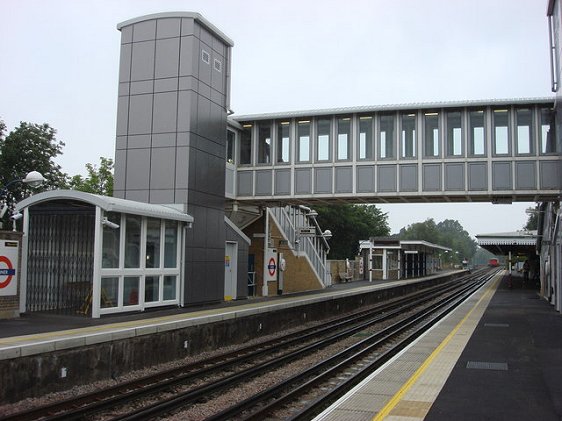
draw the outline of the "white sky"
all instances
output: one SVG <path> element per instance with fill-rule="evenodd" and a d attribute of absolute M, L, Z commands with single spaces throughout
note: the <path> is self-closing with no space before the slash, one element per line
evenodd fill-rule
<path fill-rule="evenodd" d="M 168 11 L 193 11 L 201 13 L 234 41 L 232 72 L 232 109 L 238 114 L 247 114 L 320 108 L 476 99 L 551 96 L 548 51 L 547 0 L 352 0 L 284 1 L 242 0 L 1 0 L 0 6 L 0 117 L 11 131 L 21 121 L 48 123 L 58 130 L 58 139 L 65 142 L 64 155 L 58 160 L 64 171 L 72 175 L 85 172 L 85 163 L 99 163 L 99 156 L 114 157 L 114 151 L 120 33 L 116 29 L 116 23 L 145 14 Z M 513 205 L 471 204 L 387 205 L 380 207 L 387 213 L 393 233 L 406 225 L 432 217 L 438 222 L 444 219 L 457 219 L 471 235 L 520 229 L 527 219 L 523 209 L 533 204 L 521 203 Z"/>

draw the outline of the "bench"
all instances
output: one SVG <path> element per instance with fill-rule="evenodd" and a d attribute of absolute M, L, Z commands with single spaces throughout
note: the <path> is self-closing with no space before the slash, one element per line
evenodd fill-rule
<path fill-rule="evenodd" d="M 352 280 L 352 276 L 350 275 L 346 272 L 341 272 L 338 274 L 341 281 L 344 282 L 348 282 Z"/>

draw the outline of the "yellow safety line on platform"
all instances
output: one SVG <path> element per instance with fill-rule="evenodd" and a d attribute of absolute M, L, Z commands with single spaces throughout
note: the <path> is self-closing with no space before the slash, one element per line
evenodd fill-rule
<path fill-rule="evenodd" d="M 449 334 L 423 363 L 401 388 L 396 393 L 386 405 L 373 417 L 372 421 L 380 421 L 389 415 L 392 410 L 396 407 L 403 397 L 416 382 L 420 376 L 424 373 L 433 360 L 439 355 L 442 350 L 450 341 L 466 321 L 472 313 L 480 304 L 484 299 L 492 294 L 492 289 L 496 289 L 498 284 L 502 276 L 498 276 L 494 282 L 488 286 L 487 290 L 478 301 L 459 323 L 457 324 Z"/>

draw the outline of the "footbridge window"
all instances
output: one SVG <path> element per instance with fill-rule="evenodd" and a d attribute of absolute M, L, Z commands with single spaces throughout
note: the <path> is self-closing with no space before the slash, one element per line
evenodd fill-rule
<path fill-rule="evenodd" d="M 424 114 L 424 134 L 425 132 L 424 141 L 424 153 L 425 157 L 440 157 L 439 138 L 439 113 L 435 112 L 429 112 Z"/>
<path fill-rule="evenodd" d="M 394 114 L 384 114 L 380 116 L 380 127 L 378 135 L 379 141 L 379 159 L 394 159 L 396 155 L 395 154 L 395 144 L 396 122 L 396 118 Z"/>
<path fill-rule="evenodd" d="M 510 140 L 509 133 L 509 110 L 493 110 L 493 115 L 494 155 L 508 155 L 510 150 L 509 147 Z"/>
<path fill-rule="evenodd" d="M 364 116 L 359 118 L 359 134 L 358 155 L 360 160 L 369 160 L 373 159 L 373 117 L 369 116 Z"/>
<path fill-rule="evenodd" d="M 457 157 L 462 156 L 463 152 L 462 125 L 462 115 L 460 111 L 448 111 L 446 120 L 447 128 L 447 155 Z"/>
<path fill-rule="evenodd" d="M 261 122 L 258 126 L 258 164 L 271 164 L 271 144 L 271 122 Z"/>
<path fill-rule="evenodd" d="M 337 160 L 341 161 L 351 159 L 351 119 L 348 117 L 344 118 L 337 119 L 337 131 L 338 135 L 337 150 Z"/>
<path fill-rule="evenodd" d="M 253 126 L 250 124 L 245 124 L 242 129 L 240 141 L 240 159 L 239 161 L 241 165 L 250 165 L 252 162 L 251 158 L 252 144 L 252 130 Z"/>
<path fill-rule="evenodd" d="M 298 121 L 298 131 L 297 136 L 298 140 L 297 151 L 297 162 L 310 162 L 310 121 L 306 120 Z"/>
<path fill-rule="evenodd" d="M 416 158 L 416 113 L 409 113 L 407 114 L 401 114 L 401 158 Z"/>
<path fill-rule="evenodd" d="M 277 163 L 290 163 L 290 121 L 282 121 L 278 123 L 277 130 Z"/>
<path fill-rule="evenodd" d="M 316 152 L 317 150 L 316 159 L 318 161 L 327 161 L 331 160 L 331 119 L 318 119 L 316 123 L 317 134 L 316 141 Z"/>
<path fill-rule="evenodd" d="M 474 110 L 469 112 L 469 156 L 486 156 L 486 145 L 485 114 L 483 110 Z"/>
<path fill-rule="evenodd" d="M 516 109 L 516 134 L 517 138 L 516 143 L 516 153 L 519 155 L 528 155 L 534 153 L 533 118 L 533 109 Z"/>
<path fill-rule="evenodd" d="M 556 144 L 553 127 L 554 118 L 552 109 L 548 108 L 544 108 L 540 110 L 541 121 L 540 134 L 541 154 L 548 154 L 557 152 Z"/>

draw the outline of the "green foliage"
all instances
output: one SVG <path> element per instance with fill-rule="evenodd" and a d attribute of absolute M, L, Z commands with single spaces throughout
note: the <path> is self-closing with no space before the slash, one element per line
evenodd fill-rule
<path fill-rule="evenodd" d="M 528 215 L 528 219 L 526 223 L 523 228 L 528 231 L 537 230 L 538 226 L 539 204 L 538 206 L 538 203 L 536 208 L 532 208 L 530 207 L 526 209 L 526 211 Z"/>
<path fill-rule="evenodd" d="M 314 206 L 314 208 L 318 213 L 317 221 L 323 230 L 328 229 L 332 232 L 332 237 L 330 241 L 330 252 L 328 257 L 331 259 L 341 259 L 350 258 L 356 255 L 358 251 L 358 245 L 360 240 L 367 240 L 373 236 L 387 236 L 390 232 L 387 215 L 374 205 L 358 205 L 343 204 L 339 205 Z"/>
<path fill-rule="evenodd" d="M 63 187 L 65 186 L 66 175 L 61 171 L 61 167 L 53 159 L 61 154 L 64 143 L 56 139 L 56 130 L 47 124 L 34 124 L 23 122 L 5 137 L 6 125 L 0 121 L 0 184 L 4 186 L 14 180 L 22 178 L 31 171 L 39 171 L 47 180 L 38 190 Z M 29 193 L 26 186 L 22 183 L 11 184 L 9 191 L 11 201 L 17 202 L 21 200 Z"/>
<path fill-rule="evenodd" d="M 416 223 L 400 230 L 400 240 L 422 240 L 447 247 L 451 248 L 453 251 L 444 255 L 445 262 L 458 263 L 464 259 L 472 259 L 477 250 L 477 244 L 469 235 L 458 221 L 447 219 L 437 224 L 431 217 L 424 222 Z"/>
<path fill-rule="evenodd" d="M 85 178 L 80 175 L 76 175 L 69 180 L 68 187 L 72 189 L 90 193 L 108 196 L 113 196 L 113 184 L 114 180 L 113 175 L 114 161 L 110 158 L 100 157 L 100 162 L 99 166 L 90 163 L 86 164 L 88 174 Z"/>

